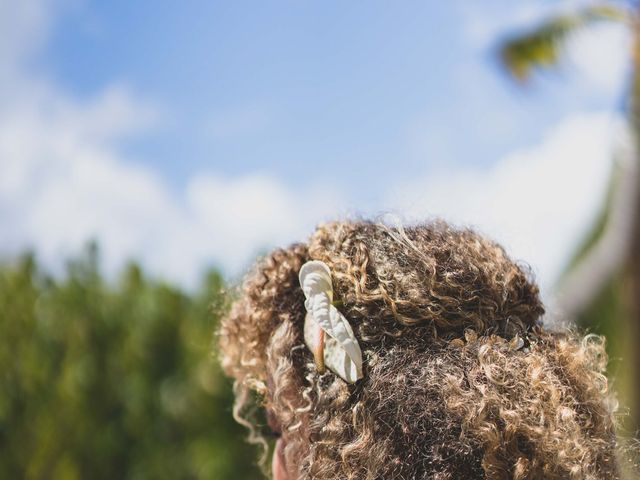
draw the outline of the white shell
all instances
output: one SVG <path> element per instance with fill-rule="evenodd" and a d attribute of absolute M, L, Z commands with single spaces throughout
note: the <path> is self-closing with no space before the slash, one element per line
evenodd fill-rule
<path fill-rule="evenodd" d="M 324 341 L 324 359 L 326 367 L 349 383 L 354 383 L 363 376 L 362 369 L 362 355 L 360 347 L 349 322 L 332 304 L 333 294 L 330 269 L 324 262 L 314 260 L 304 263 L 299 272 L 300 284 L 306 297 L 305 306 L 308 313 L 305 318 L 304 335 L 305 341 L 308 347 L 313 351 L 313 346 L 317 341 L 316 334 L 318 325 L 326 333 Z"/>

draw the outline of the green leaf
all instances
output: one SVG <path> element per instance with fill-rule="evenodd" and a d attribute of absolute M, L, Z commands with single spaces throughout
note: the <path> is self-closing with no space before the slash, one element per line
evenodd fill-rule
<path fill-rule="evenodd" d="M 534 70 L 538 68 L 548 68 L 557 65 L 562 44 L 567 40 L 570 35 L 581 29 L 602 21 L 625 22 L 630 21 L 630 13 L 620 7 L 610 4 L 599 4 L 581 9 L 575 12 L 554 17 L 530 31 L 508 38 L 501 44 L 499 52 L 500 60 L 512 77 L 521 82 L 526 81 Z"/>

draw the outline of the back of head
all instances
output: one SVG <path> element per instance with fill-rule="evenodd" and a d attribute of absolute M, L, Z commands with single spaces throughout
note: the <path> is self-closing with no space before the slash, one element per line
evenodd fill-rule
<path fill-rule="evenodd" d="M 276 250 L 260 261 L 245 279 L 240 292 L 219 331 L 222 366 L 235 380 L 236 417 L 252 429 L 252 440 L 261 441 L 250 413 L 254 390 L 274 429 L 280 430 L 286 445 L 283 453 L 290 478 L 311 479 L 587 479 L 618 478 L 613 411 L 604 374 L 606 359 L 602 338 L 546 331 L 541 324 L 543 306 L 527 269 L 513 262 L 500 246 L 469 230 L 459 230 L 439 221 L 402 228 L 366 221 L 321 223 L 307 242 Z M 305 298 L 297 277 L 300 266 L 310 260 L 321 260 L 330 268 L 337 307 L 351 325 L 362 349 L 364 376 L 352 385 L 329 371 L 320 374 L 303 339 Z"/>

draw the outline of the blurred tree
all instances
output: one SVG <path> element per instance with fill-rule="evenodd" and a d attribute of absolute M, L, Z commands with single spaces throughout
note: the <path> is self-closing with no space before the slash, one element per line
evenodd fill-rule
<path fill-rule="evenodd" d="M 606 334 L 611 341 L 612 375 L 622 381 L 618 388 L 626 399 L 624 403 L 631 405 L 631 417 L 628 427 L 635 431 L 640 427 L 640 347 L 640 282 L 640 159 L 637 154 L 640 135 L 640 9 L 635 1 L 597 2 L 584 6 L 578 6 L 571 12 L 558 14 L 531 30 L 506 39 L 501 43 L 499 57 L 513 79 L 525 84 L 535 70 L 557 66 L 560 61 L 562 49 L 569 37 L 577 31 L 601 22 L 618 22 L 628 27 L 633 37 L 630 53 L 632 69 L 630 87 L 626 93 L 628 117 L 634 137 L 634 151 L 619 158 L 612 175 L 610 193 L 599 219 L 558 285 L 558 309 L 569 320 Z M 624 372 L 616 362 L 620 355 L 628 367 Z"/>
<path fill-rule="evenodd" d="M 212 334 L 224 301 L 220 291 L 222 279 L 215 270 L 206 275 L 200 291 L 190 296 L 166 284 L 146 278 L 137 264 L 129 265 L 116 285 L 104 282 L 98 268 L 97 248 L 92 244 L 82 257 L 70 263 L 66 277 L 57 281 L 40 272 L 32 255 L 25 255 L 18 262 L 0 267 L 0 468 L 0 479 L 248 479 L 261 477 L 253 463 L 254 453 L 242 440 L 244 432 L 231 418 L 231 388 L 212 357 Z"/>

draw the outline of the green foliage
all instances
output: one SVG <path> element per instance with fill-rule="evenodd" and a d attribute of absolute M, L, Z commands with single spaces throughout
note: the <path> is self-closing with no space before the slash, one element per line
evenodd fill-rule
<path fill-rule="evenodd" d="M 635 423 L 637 413 L 633 411 L 633 394 L 634 370 L 631 365 L 630 358 L 632 354 L 631 338 L 629 333 L 632 329 L 630 323 L 631 316 L 624 295 L 629 283 L 628 273 L 621 269 L 605 285 L 603 289 L 593 300 L 587 309 L 578 316 L 577 324 L 591 332 L 606 336 L 607 342 L 607 352 L 609 356 L 608 377 L 620 403 L 622 416 L 621 420 L 623 429 L 618 433 L 630 435 L 635 435 Z"/>
<path fill-rule="evenodd" d="M 603 288 L 583 312 L 578 315 L 577 324 L 583 329 L 605 336 L 607 340 L 607 352 L 609 356 L 608 374 L 623 410 L 634 408 L 632 391 L 634 380 L 633 369 L 628 367 L 632 356 L 632 347 L 630 333 L 633 329 L 630 323 L 633 319 L 625 294 L 628 290 L 631 279 L 629 270 L 622 265 L 605 284 Z M 565 275 L 572 271 L 580 262 L 584 260 L 605 232 L 611 211 L 614 194 L 624 173 L 617 165 L 612 172 L 605 201 L 591 228 L 569 262 L 565 271 Z M 631 432 L 636 428 L 633 422 L 638 412 L 630 411 L 631 417 L 623 417 L 623 426 Z"/>
<path fill-rule="evenodd" d="M 557 64 L 561 45 L 567 38 L 571 34 L 577 30 L 597 22 L 606 21 L 625 21 L 628 17 L 627 12 L 612 4 L 604 3 L 586 7 L 571 13 L 554 17 L 533 30 L 508 39 L 501 43 L 500 52 L 500 60 L 514 78 L 519 81 L 526 81 L 535 68 L 548 68 Z"/>
<path fill-rule="evenodd" d="M 255 453 L 241 441 L 246 434 L 232 419 L 230 383 L 223 377 L 212 354 L 213 336 L 219 309 L 223 304 L 220 275 L 213 271 L 204 280 L 200 292 L 190 296 L 170 286 L 145 277 L 138 266 L 131 264 L 115 285 L 105 282 L 99 273 L 96 249 L 91 246 L 85 255 L 70 264 L 65 278 L 56 281 L 40 272 L 32 255 L 0 269 L 0 479 L 247 479 L 260 477 L 252 459 Z"/>

